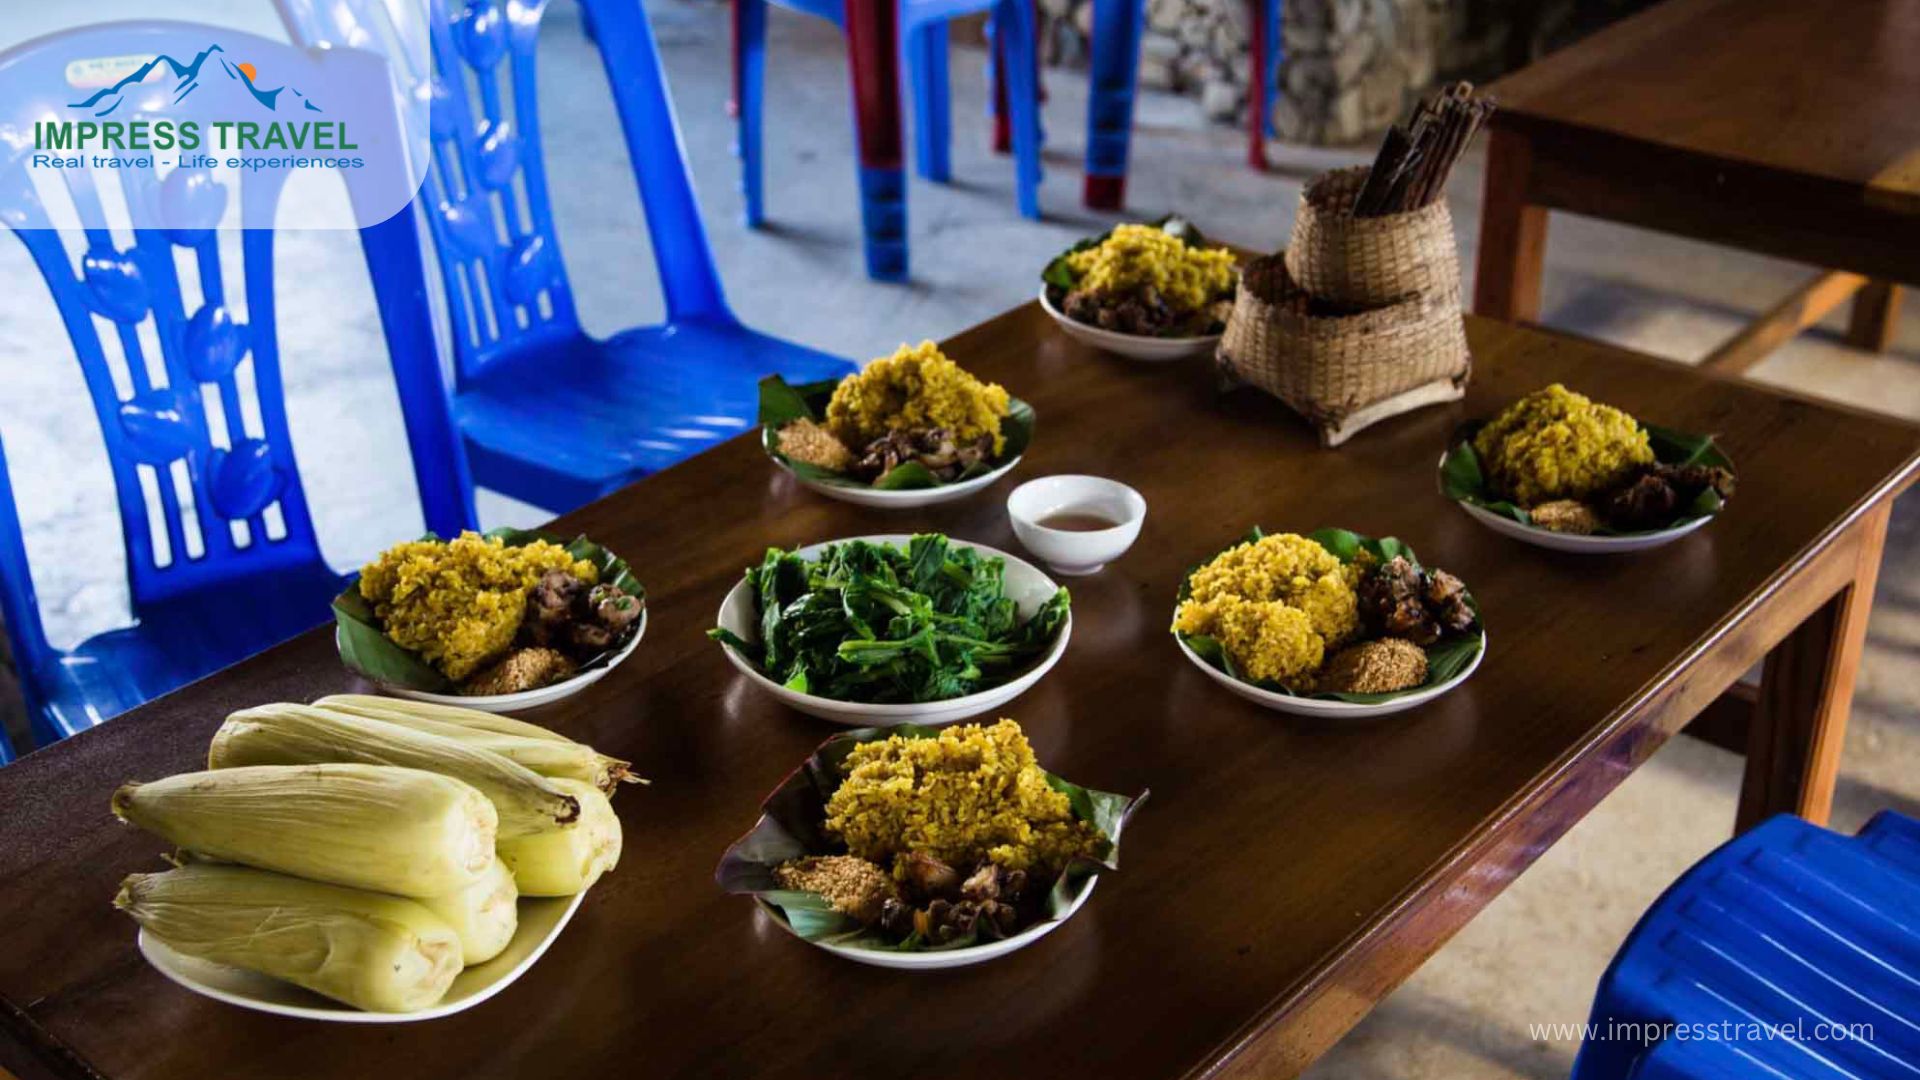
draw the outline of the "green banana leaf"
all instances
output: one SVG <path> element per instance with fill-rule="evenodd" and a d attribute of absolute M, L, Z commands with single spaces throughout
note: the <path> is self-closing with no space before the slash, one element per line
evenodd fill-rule
<path fill-rule="evenodd" d="M 817 894 L 780 888 L 773 870 L 788 860 L 809 855 L 846 854 L 845 846 L 825 832 L 826 803 L 842 781 L 841 765 L 856 746 L 896 735 L 909 739 L 936 738 L 938 729 L 909 725 L 854 730 L 830 738 L 763 801 L 761 817 L 752 830 L 726 850 L 715 872 L 715 881 L 726 893 L 752 896 L 764 903 L 800 939 L 838 946 L 892 952 L 950 952 L 984 943 L 995 930 L 970 934 L 944 944 L 931 944 L 915 935 L 899 943 L 837 911 Z M 1108 842 L 1099 857 L 1079 857 L 1067 866 L 1045 900 L 1046 921 L 1061 919 L 1102 870 L 1117 870 L 1119 843 L 1124 827 L 1149 794 L 1131 797 L 1085 788 L 1047 772 L 1049 785 L 1066 795 L 1077 819 L 1091 823 Z"/>
<path fill-rule="evenodd" d="M 371 604 L 360 595 L 357 577 L 332 603 L 336 624 L 336 641 L 343 664 L 357 675 L 378 685 L 438 693 L 455 692 L 451 681 L 410 650 L 395 644 L 380 628 Z M 518 547 L 538 539 L 561 545 L 575 558 L 587 560 L 599 570 L 599 581 L 615 585 L 644 603 L 645 590 L 626 562 L 582 535 L 569 541 L 548 532 L 499 527 L 481 534 L 488 538 L 499 537 L 506 546 Z M 637 620 L 622 638 L 580 665 L 582 672 L 607 665 L 638 629 Z M 422 539 L 439 539 L 431 533 Z"/>
<path fill-rule="evenodd" d="M 1205 662 L 1235 679 L 1274 693 L 1359 704 L 1379 704 L 1445 683 L 1468 669 L 1485 649 L 1486 634 L 1477 602 L 1469 590 L 1464 597 L 1476 615 L 1477 633 L 1449 634 L 1424 649 L 1428 662 L 1427 679 L 1417 687 L 1386 693 L 1317 692 L 1303 695 L 1272 679 L 1255 680 L 1238 671 L 1221 643 L 1210 635 L 1174 634 Z M 1364 551 L 1383 563 L 1402 556 L 1417 567 L 1422 566 L 1412 548 L 1395 537 L 1375 539 L 1348 530 L 1331 528 L 1305 534 L 1343 562 L 1350 563 Z M 1183 577 L 1176 601 L 1176 608 L 1190 596 L 1190 575 L 1200 567 L 1195 565 Z M 1257 525 L 1231 547 L 1261 539 L 1266 533 Z M 1222 553 L 1216 551 L 1206 562 Z"/>
<path fill-rule="evenodd" d="M 1456 430 L 1450 449 L 1441 463 L 1440 486 L 1446 498 L 1476 506 L 1535 529 L 1528 511 L 1492 491 L 1472 440 L 1485 421 L 1467 423 Z M 1733 471 L 1733 463 L 1711 436 L 1697 435 L 1642 423 L 1657 461 L 1665 464 L 1718 466 Z M 1601 526 L 1594 535 L 1632 537 L 1671 531 L 1720 512 L 1726 501 L 1710 487 L 1677 513 L 1666 527 L 1652 530 L 1620 531 Z"/>
<path fill-rule="evenodd" d="M 1001 421 L 1001 434 L 1006 438 L 1001 453 L 961 472 L 953 481 L 943 481 L 918 462 L 905 462 L 870 483 L 788 457 L 778 450 L 778 428 L 799 419 L 821 420 L 839 379 L 792 385 L 776 374 L 760 381 L 759 422 L 762 426 L 762 441 L 765 452 L 800 477 L 832 486 L 863 489 L 902 490 L 941 487 L 983 476 L 1019 458 L 1031 441 L 1036 418 L 1032 407 L 1018 398 L 1010 398 L 1008 414 Z"/>

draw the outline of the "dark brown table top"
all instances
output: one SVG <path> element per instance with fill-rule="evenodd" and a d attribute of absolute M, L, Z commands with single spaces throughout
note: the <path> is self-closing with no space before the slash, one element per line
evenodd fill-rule
<path fill-rule="evenodd" d="M 1718 158 L 1832 180 L 1903 202 L 1920 196 L 1920 0 L 1846 0 L 1840 4 L 1801 0 L 1667 0 L 1502 79 L 1491 89 L 1501 104 L 1497 122 L 1558 124 L 1592 129 Z"/>
<path fill-rule="evenodd" d="M 1590 800 L 1547 798 L 1583 772 L 1604 793 L 1632 763 L 1593 757 L 1609 734 L 1640 724 L 1739 633 L 1729 633 L 1858 513 L 1905 485 L 1920 447 L 1917 430 L 1577 340 L 1471 320 L 1477 374 L 1466 402 L 1394 419 L 1329 452 L 1275 402 L 1251 391 L 1219 399 L 1202 364 L 1132 365 L 1069 343 L 1031 303 L 952 340 L 950 354 L 1034 403 L 1040 422 L 1029 456 L 1012 478 L 962 504 L 894 515 L 833 502 L 799 489 L 743 437 L 563 519 L 627 556 L 649 588 L 653 622 L 641 649 L 597 687 L 534 717 L 635 763 L 655 784 L 620 794 L 626 853 L 545 958 L 508 991 L 470 1011 L 426 1024 L 371 1027 L 291 1021 L 233 1009 L 173 987 L 135 954 L 133 925 L 107 903 L 123 873 L 157 866 L 160 845 L 110 819 L 107 796 L 118 783 L 197 767 L 211 731 L 232 708 L 354 688 L 319 630 L 0 771 L 0 1063 L 26 1076 L 96 1073 L 114 1078 L 592 1076 L 971 1077 L 1200 1075 L 1266 1027 L 1307 1057 L 1338 1036 L 1299 1019 L 1314 994 L 1351 995 L 1362 1009 L 1393 983 L 1363 972 L 1389 924 L 1448 904 L 1459 874 L 1488 896 L 1570 823 Z M 1060 666 L 1010 707 L 1050 769 L 1105 790 L 1154 793 L 1127 834 L 1123 862 L 1076 918 L 1030 949 L 982 967 L 918 976 L 856 966 L 792 939 L 710 880 L 719 853 L 754 821 L 759 800 L 833 728 L 760 698 L 703 636 L 724 593 L 767 545 L 924 528 L 1014 550 L 1002 502 L 1018 480 L 1068 470 L 1121 477 L 1145 493 L 1151 510 L 1136 548 L 1099 576 L 1073 580 L 1076 632 Z M 1184 661 L 1166 631 L 1181 571 L 1254 525 L 1302 531 L 1331 524 L 1405 538 L 1474 587 L 1491 630 L 1487 661 L 1464 687 L 1412 713 L 1345 730 L 1303 725 L 1234 698 Z M 1450 428 L 1556 378 L 1667 426 L 1719 433 L 1741 469 L 1741 491 L 1718 521 L 1684 541 L 1638 558 L 1581 559 L 1514 544 L 1480 527 L 1436 494 L 1434 466 Z M 1451 930 L 1412 945 L 1407 970 Z"/>

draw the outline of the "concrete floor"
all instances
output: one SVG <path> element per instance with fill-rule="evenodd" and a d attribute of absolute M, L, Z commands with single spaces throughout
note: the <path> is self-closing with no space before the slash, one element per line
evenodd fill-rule
<path fill-rule="evenodd" d="M 734 305 L 749 323 L 818 347 L 865 359 L 905 341 L 942 337 L 1031 297 L 1040 265 L 1069 242 L 1110 222 L 1078 208 L 1085 82 L 1076 75 L 1049 73 L 1046 221 L 1029 223 L 1014 213 L 1011 162 L 987 153 L 978 52 L 956 50 L 954 184 L 911 186 L 913 283 L 876 285 L 861 274 L 845 69 L 838 36 L 828 25 L 777 10 L 772 15 L 767 229 L 742 230 L 729 142 L 725 7 L 674 0 L 649 0 L 711 240 Z M 1581 1022 L 1602 967 L 1643 909 L 1669 881 L 1728 834 L 1742 765 L 1734 755 L 1679 739 L 1642 768 L 1317 1066 L 1315 1078 L 1565 1077 L 1576 1046 L 1529 1031 L 1529 1025 Z M 281 241 L 281 337 L 295 441 L 326 555 L 345 570 L 421 526 L 409 476 L 392 468 L 405 446 L 357 246 L 347 234 L 298 234 Z M 21 248 L 0 243 L 0 420 L 47 626 L 56 643 L 70 643 L 126 620 L 126 598 L 114 504 L 95 425 L 62 331 Z M 1810 269 L 1565 216 L 1552 226 L 1545 322 L 1670 357 L 1695 358 L 1795 285 Z M 561 239 L 587 328 L 604 333 L 659 316 L 645 232 L 597 61 L 569 4 L 556 4 L 540 48 L 547 146 Z M 1270 250 L 1285 241 L 1300 183 L 1322 169 L 1363 160 L 1364 154 L 1277 147 L 1272 174 L 1249 172 L 1238 134 L 1202 124 L 1193 102 L 1147 94 L 1138 115 L 1131 194 L 1132 217 L 1182 210 L 1221 238 Z M 1920 664 L 1920 508 L 1897 507 L 1859 687 L 1834 819 L 1847 830 L 1886 805 L 1920 813 Z M 1762 380 L 1920 420 L 1920 319 L 1908 317 L 1890 356 L 1868 357 L 1840 345 L 1832 324 L 1791 342 L 1753 373 Z M 1481 164 L 1475 156 L 1457 172 L 1449 192 L 1465 265 L 1472 266 Z M 204 0 L 180 14 L 279 35 L 269 5 L 256 0 Z M 20 40 L 68 22 L 56 5 L 0 11 L 0 42 Z M 540 512 L 485 492 L 480 506 L 487 525 L 535 523 Z"/>

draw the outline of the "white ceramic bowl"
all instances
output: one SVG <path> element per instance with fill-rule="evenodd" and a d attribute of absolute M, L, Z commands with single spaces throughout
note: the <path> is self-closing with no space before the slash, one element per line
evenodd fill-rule
<path fill-rule="evenodd" d="M 1073 627 L 1070 610 L 1049 649 L 1019 677 L 993 688 L 949 700 L 925 703 L 879 704 L 848 702 L 790 690 L 763 675 L 754 663 L 729 646 L 723 646 L 727 659 L 762 692 L 810 716 L 852 727 L 878 727 L 909 723 L 931 726 L 959 721 L 997 708 L 1030 688 L 1056 664 L 1065 651 Z M 1020 618 L 1028 618 L 1059 590 L 1057 585 L 1033 565 L 991 547 L 955 540 L 952 545 L 1005 559 L 1004 590 L 1014 600 Z M 752 643 L 760 639 L 755 599 L 744 576 L 726 595 L 718 613 L 717 625 Z M 903 546 L 912 538 L 904 533 L 848 538 Z M 796 549 L 803 559 L 815 558 L 827 542 Z"/>
<path fill-rule="evenodd" d="M 1098 881 L 1096 875 L 1087 879 L 1079 894 L 1059 919 L 1042 921 L 1008 938 L 970 947 L 940 951 L 898 952 L 850 947 L 817 941 L 808 943 L 834 954 L 857 963 L 899 970 L 939 970 L 963 967 L 986 962 L 1025 948 L 1060 926 L 1084 906 Z M 790 933 L 793 929 L 772 905 L 761 899 L 760 904 L 774 922 Z"/>
<path fill-rule="evenodd" d="M 1627 536 L 1581 535 L 1562 533 L 1524 524 L 1471 503 L 1462 501 L 1457 504 L 1469 515 L 1496 532 L 1532 545 L 1553 550 L 1586 554 L 1620 554 L 1642 551 L 1662 546 L 1684 537 L 1709 523 L 1712 517 L 1703 517 L 1678 527 L 1651 533 Z"/>
<path fill-rule="evenodd" d="M 1124 553 L 1136 541 L 1146 514 L 1146 500 L 1135 489 L 1116 481 L 1097 476 L 1065 474 L 1034 479 L 1019 486 L 1008 496 L 1007 507 L 1013 530 L 1023 546 L 1058 574 L 1075 576 L 1094 573 Z M 1117 523 L 1113 527 L 1095 530 L 1070 530 L 1050 528 L 1040 523 L 1053 514 L 1075 512 L 1090 513 Z"/>
<path fill-rule="evenodd" d="M 1522 523 L 1466 501 L 1454 500 L 1463 511 L 1493 531 L 1528 544 L 1552 550 L 1582 554 L 1624 554 L 1657 548 L 1679 539 L 1703 527 L 1713 519 L 1710 515 L 1677 527 L 1650 533 L 1628 536 L 1582 535 L 1561 533 Z M 1444 468 L 1446 457 L 1443 453 L 1440 464 Z"/>
<path fill-rule="evenodd" d="M 647 628 L 648 613 L 644 606 L 638 624 L 631 638 L 606 664 L 547 686 L 509 694 L 476 696 L 434 693 L 382 683 L 375 684 L 385 693 L 421 701 L 462 707 L 495 713 L 504 713 L 533 708 L 561 700 L 576 694 L 597 682 L 627 658 L 637 647 Z"/>
<path fill-rule="evenodd" d="M 1238 696 L 1272 710 L 1291 714 L 1341 720 L 1360 720 L 1389 715 L 1417 707 L 1449 691 L 1472 675 L 1486 655 L 1484 631 L 1482 648 L 1464 670 L 1447 681 L 1381 703 L 1365 704 L 1289 695 L 1266 690 L 1235 678 L 1205 661 L 1182 640 L 1175 639 L 1184 655 L 1211 678 Z"/>
<path fill-rule="evenodd" d="M 1016 456 L 987 473 L 961 482 L 930 488 L 890 490 L 832 484 L 800 475 L 778 458 L 772 459 L 775 465 L 792 475 L 799 484 L 830 498 L 856 505 L 886 509 L 909 509 L 941 504 L 964 498 L 992 484 L 1012 470 L 1021 460 Z"/>
<path fill-rule="evenodd" d="M 1153 337 L 1120 333 L 1079 322 L 1068 317 L 1053 306 L 1047 296 L 1048 287 L 1043 284 L 1039 296 L 1040 304 L 1068 336 L 1088 346 L 1144 362 L 1167 362 L 1200 355 L 1212 355 L 1223 335 L 1170 338 Z"/>
<path fill-rule="evenodd" d="M 462 970 L 440 1002 L 426 1009 L 407 1013 L 366 1012 L 341 1004 L 278 979 L 182 954 L 157 937 L 141 930 L 136 941 L 140 953 L 166 978 L 195 993 L 246 1009 L 296 1018 L 347 1023 L 388 1024 L 429 1020 L 464 1011 L 499 993 L 525 973 L 546 951 L 575 914 L 586 894 L 570 897 L 521 899 L 518 903 L 518 926 L 506 949 L 491 961 Z"/>

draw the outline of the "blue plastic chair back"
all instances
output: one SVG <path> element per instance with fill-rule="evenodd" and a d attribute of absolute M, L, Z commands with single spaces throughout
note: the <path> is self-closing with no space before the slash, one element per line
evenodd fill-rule
<path fill-rule="evenodd" d="M 207 171 L 176 168 L 166 175 L 119 173 L 120 197 L 128 203 L 163 198 L 205 208 L 204 229 L 137 230 L 130 248 L 116 241 L 92 170 L 60 170 L 65 191 L 85 229 L 79 236 L 57 232 L 28 171 L 34 103 L 21 101 L 0 115 L 0 217 L 24 244 L 44 278 L 69 334 L 104 438 L 122 523 L 133 612 L 141 621 L 186 597 L 215 597 L 249 583 L 271 587 L 276 575 L 323 566 L 288 430 L 276 335 L 273 231 L 242 231 L 239 267 L 223 258 L 216 225 L 234 197 L 242 212 L 273 212 L 284 180 L 272 172 L 242 170 L 237 195 Z M 403 409 L 427 527 L 447 535 L 474 524 L 471 487 L 435 356 L 413 215 L 404 212 L 360 231 Z M 253 35 L 183 23 L 139 22 L 92 27 L 37 39 L 0 55 L 0 69 L 50 87 L 67 85 L 63 72 L 75 61 L 128 54 L 194 56 L 216 39 L 298 86 L 332 78 L 386 79 L 384 61 L 369 53 L 347 49 L 311 54 Z M 0 481 L 0 600 L 24 670 L 32 671 L 57 658 L 42 632 L 10 488 Z M 191 260 L 197 281 L 184 284 L 175 260 Z M 306 615 L 310 624 L 325 618 L 325 606 Z M 181 672 L 182 682 L 205 671 Z"/>
<path fill-rule="evenodd" d="M 1601 981 L 1590 1023 L 1592 1032 L 1574 1066 L 1573 1080 L 1602 1080 L 1781 1076 L 1841 1080 L 1920 1076 L 1920 822 L 1885 811 L 1850 839 L 1789 816 L 1776 817 L 1718 849 L 1675 883 L 1642 918 Z"/>
<path fill-rule="evenodd" d="M 432 163 L 423 197 L 453 324 L 458 370 L 463 379 L 477 376 L 500 357 L 582 334 L 555 233 L 539 132 L 535 50 L 546 1 L 429 0 L 430 71 L 400 90 L 430 97 Z M 639 188 L 670 322 L 695 319 L 731 320 L 702 224 L 649 26 L 636 0 L 583 0 L 599 44 Z M 304 44 L 396 40 L 416 31 L 404 22 L 419 0 L 277 0 L 290 32 Z"/>
<path fill-rule="evenodd" d="M 16 510 L 5 453 L 4 440 L 0 440 L 0 619 L 9 631 L 16 667 L 24 673 L 35 663 L 53 652 L 45 637 Z M 0 728 L 0 766 L 12 760 L 13 750 L 8 733 Z M 37 706 L 37 696 L 26 690 L 30 710 Z"/>

